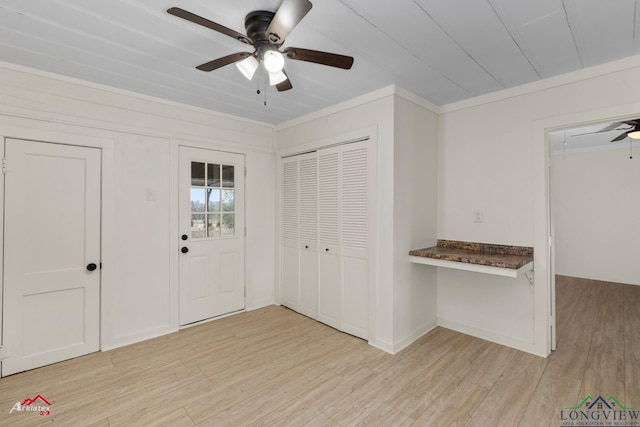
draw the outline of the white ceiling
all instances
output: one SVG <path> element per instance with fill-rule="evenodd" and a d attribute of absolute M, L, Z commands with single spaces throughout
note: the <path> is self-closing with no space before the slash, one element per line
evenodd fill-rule
<path fill-rule="evenodd" d="M 263 105 L 263 95 L 257 95 L 258 81 L 247 81 L 233 65 L 208 73 L 196 70 L 195 66 L 216 58 L 248 49 L 243 44 L 223 35 L 166 13 L 168 7 L 177 6 L 243 33 L 245 15 L 252 10 L 276 10 L 282 0 L 45 0 L 0 0 L 0 60 L 273 124 L 277 124 L 392 84 L 399 85 L 437 105 L 441 105 L 538 80 L 640 53 L 640 0 L 312 0 L 313 8 L 289 36 L 284 45 L 320 50 L 354 56 L 355 64 L 349 71 L 289 59 L 285 68 L 295 88 L 278 94 L 273 87 L 267 90 L 267 107 Z"/>

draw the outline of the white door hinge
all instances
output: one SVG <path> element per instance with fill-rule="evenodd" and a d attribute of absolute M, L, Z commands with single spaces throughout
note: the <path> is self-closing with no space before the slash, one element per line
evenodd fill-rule
<path fill-rule="evenodd" d="M 6 173 L 6 164 L 7 160 L 6 157 L 3 157 L 2 160 L 2 173 Z"/>
<path fill-rule="evenodd" d="M 247 228 L 245 225 L 244 230 L 244 235 L 246 238 L 247 234 Z"/>
<path fill-rule="evenodd" d="M 244 167 L 244 175 L 246 178 L 247 174 L 247 169 L 248 168 Z"/>

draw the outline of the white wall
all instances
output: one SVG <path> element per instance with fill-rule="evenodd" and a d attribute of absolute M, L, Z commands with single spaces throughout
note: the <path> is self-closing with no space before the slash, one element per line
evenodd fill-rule
<path fill-rule="evenodd" d="M 558 153 L 553 157 L 553 202 L 555 226 L 556 272 L 561 275 L 640 285 L 640 269 L 638 265 L 640 253 L 640 153 L 629 160 L 629 144 L 624 140 L 617 149 L 593 151 Z"/>
<path fill-rule="evenodd" d="M 408 250 L 434 246 L 437 239 L 437 165 L 438 117 L 432 110 L 396 95 L 394 101 L 394 236 L 394 351 L 398 350 L 409 344 L 437 325 L 437 271 L 435 267 L 409 263 Z"/>
<path fill-rule="evenodd" d="M 547 199 L 545 192 L 545 130 L 590 122 L 600 122 L 625 116 L 637 117 L 640 110 L 640 91 L 635 83 L 640 79 L 640 59 L 635 57 L 463 102 L 444 106 L 440 121 L 438 238 L 535 247 L 535 285 L 532 289 L 525 278 L 514 280 L 440 269 L 438 273 L 438 310 L 441 321 L 460 330 L 546 356 L 548 349 L 548 278 L 549 266 L 545 258 L 548 250 L 545 246 Z M 484 211 L 484 223 L 474 223 L 472 214 L 474 210 Z"/>
<path fill-rule="evenodd" d="M 0 62 L 0 90 L 3 98 L 0 107 L 0 136 L 78 143 L 95 139 L 113 152 L 106 153 L 110 159 L 103 173 L 107 185 L 103 190 L 104 217 L 102 289 L 102 348 L 111 348 L 174 331 L 178 328 L 177 298 L 178 294 L 177 267 L 178 246 L 176 185 L 172 176 L 177 167 L 177 144 L 190 144 L 245 154 L 247 170 L 246 191 L 246 221 L 248 234 L 246 241 L 246 275 L 247 309 L 272 304 L 275 275 L 274 230 L 275 225 L 273 130 L 272 126 L 45 73 Z M 147 188 L 155 191 L 156 201 L 146 201 Z"/>

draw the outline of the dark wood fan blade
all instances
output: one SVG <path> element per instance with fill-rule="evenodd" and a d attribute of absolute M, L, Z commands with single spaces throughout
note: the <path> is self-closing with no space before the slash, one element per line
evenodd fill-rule
<path fill-rule="evenodd" d="M 634 120 L 630 120 L 621 122 L 622 123 L 633 126 L 640 125 L 640 120 L 638 119 Z"/>
<path fill-rule="evenodd" d="M 331 53 L 307 49 L 290 47 L 283 51 L 289 59 L 305 61 L 349 70 L 352 66 L 354 61 L 353 57 Z"/>
<path fill-rule="evenodd" d="M 619 122 L 615 122 L 617 123 L 613 123 L 606 127 L 594 133 L 597 133 L 608 132 L 614 130 L 620 126 L 622 124 Z"/>
<path fill-rule="evenodd" d="M 267 29 L 266 34 L 268 35 L 270 42 L 278 45 L 282 44 L 288 35 L 309 11 L 312 7 L 310 0 L 284 0 L 272 20 Z"/>
<path fill-rule="evenodd" d="M 214 22 L 185 10 L 177 7 L 173 7 L 167 10 L 168 13 L 178 17 L 197 24 L 221 33 L 247 44 L 253 45 L 253 41 L 243 34 L 239 33 L 220 24 Z"/>
<path fill-rule="evenodd" d="M 625 132 L 620 135 L 612 140 L 611 141 L 611 142 L 615 142 L 620 141 L 626 138 L 628 133 L 629 132 Z"/>
<path fill-rule="evenodd" d="M 287 75 L 287 79 L 280 83 L 276 85 L 276 89 L 280 92 L 286 91 L 292 89 L 293 86 L 292 85 L 290 80 L 288 76 L 284 70 L 283 69 L 283 73 L 286 75 Z"/>
<path fill-rule="evenodd" d="M 240 61 L 247 58 L 253 54 L 246 52 L 240 52 L 222 57 L 217 59 L 200 65 L 195 68 L 200 70 L 209 72 L 230 64 Z"/>

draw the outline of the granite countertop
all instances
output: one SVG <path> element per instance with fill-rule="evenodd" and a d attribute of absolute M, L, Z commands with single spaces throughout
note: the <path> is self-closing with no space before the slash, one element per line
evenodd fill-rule
<path fill-rule="evenodd" d="M 533 247 L 527 247 L 502 245 L 446 240 L 438 239 L 437 246 L 426 248 L 413 250 L 409 252 L 409 256 L 415 256 L 457 262 L 503 268 L 516 270 L 532 262 L 533 260 Z"/>

